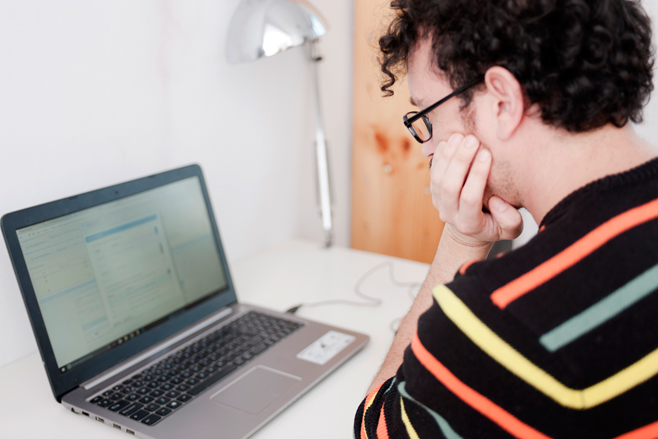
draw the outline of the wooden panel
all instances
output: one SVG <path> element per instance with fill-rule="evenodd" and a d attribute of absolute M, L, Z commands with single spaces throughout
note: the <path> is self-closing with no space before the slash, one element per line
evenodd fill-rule
<path fill-rule="evenodd" d="M 377 44 L 383 28 L 388 22 L 390 0 L 355 0 L 355 21 L 352 177 L 352 247 L 355 248 L 429 263 L 433 259 L 443 227 L 438 214 L 432 204 L 429 188 L 429 160 L 421 155 L 420 146 L 411 136 L 402 123 L 402 115 L 414 109 L 409 102 L 409 94 L 405 80 L 396 84 L 394 97 L 384 99 L 380 90 L 381 73 L 377 61 Z"/>

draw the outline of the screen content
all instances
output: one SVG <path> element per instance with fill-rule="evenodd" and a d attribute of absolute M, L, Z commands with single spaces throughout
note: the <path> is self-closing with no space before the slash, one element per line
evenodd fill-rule
<path fill-rule="evenodd" d="M 62 373 L 151 329 L 172 313 L 215 295 L 226 288 L 227 281 L 216 245 L 208 212 L 198 177 L 192 177 L 171 184 L 21 229 L 17 233 L 58 366 Z"/>

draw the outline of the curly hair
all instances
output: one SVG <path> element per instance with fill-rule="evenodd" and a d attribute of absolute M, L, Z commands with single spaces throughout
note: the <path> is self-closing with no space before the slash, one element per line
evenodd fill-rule
<path fill-rule="evenodd" d="M 589 131 L 611 123 L 618 127 L 624 127 L 629 121 L 642 122 L 642 111 L 653 89 L 653 75 L 654 53 L 651 44 L 652 39 L 651 22 L 638 0 L 393 0 L 391 4 L 395 17 L 379 41 L 381 70 L 385 76 L 381 88 L 386 96 L 393 95 L 391 88 L 401 74 L 405 74 L 408 58 L 416 43 L 428 37 L 433 43 L 434 63 L 446 75 L 452 87 L 456 88 L 484 73 L 492 66 L 501 66 L 509 70 L 523 87 L 527 104 L 539 106 L 543 123 L 572 132 Z M 473 89 L 461 96 L 465 108 L 472 101 Z"/>

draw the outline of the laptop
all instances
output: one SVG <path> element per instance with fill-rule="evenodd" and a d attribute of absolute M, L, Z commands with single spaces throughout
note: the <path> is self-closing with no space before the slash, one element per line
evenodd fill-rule
<path fill-rule="evenodd" d="M 247 438 L 365 346 L 367 335 L 238 302 L 200 166 L 193 165 L 7 214 L 1 219 L 2 230 L 55 399 L 71 411 L 140 438 Z"/>

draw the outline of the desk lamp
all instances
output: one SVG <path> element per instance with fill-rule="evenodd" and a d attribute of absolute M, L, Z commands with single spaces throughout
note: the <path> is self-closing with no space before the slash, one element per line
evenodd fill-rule
<path fill-rule="evenodd" d="M 326 141 L 320 107 L 317 63 L 323 59 L 318 53 L 317 42 L 318 38 L 326 33 L 328 26 L 327 22 L 316 9 L 305 0 L 242 0 L 230 21 L 226 50 L 228 62 L 233 64 L 255 60 L 262 57 L 275 55 L 288 49 L 308 43 L 310 47 L 310 58 L 312 63 L 313 89 L 315 96 L 316 128 L 316 140 L 315 144 L 318 196 L 323 227 L 325 235 L 325 247 L 331 247 L 333 239 L 332 208 Z"/>

